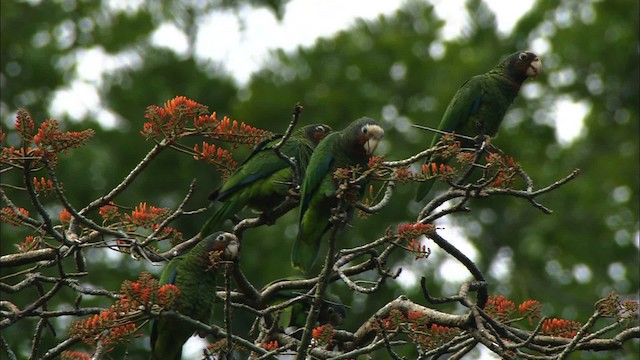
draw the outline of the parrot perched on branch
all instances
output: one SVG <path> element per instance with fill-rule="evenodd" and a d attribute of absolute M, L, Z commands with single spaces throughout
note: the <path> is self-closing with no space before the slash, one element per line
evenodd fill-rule
<path fill-rule="evenodd" d="M 280 141 L 282 135 L 260 142 L 248 157 L 235 171 L 220 188 L 215 191 L 209 196 L 209 200 L 223 202 L 219 210 L 210 218 L 201 231 L 201 235 L 205 236 L 209 233 L 221 227 L 225 220 L 242 210 L 246 206 L 262 211 L 268 211 L 274 208 L 283 201 L 288 192 L 292 179 L 292 169 L 288 163 L 278 156 L 274 150 L 274 146 Z M 305 170 L 312 153 L 317 144 L 333 130 L 327 125 L 323 124 L 315 124 L 302 127 L 293 132 L 291 136 L 280 148 L 281 153 L 296 160 L 298 171 L 298 178 L 300 182 L 304 176 Z"/>
<path fill-rule="evenodd" d="M 493 137 L 496 133 L 508 108 L 514 100 L 518 93 L 523 82 L 529 78 L 535 78 L 541 70 L 542 62 L 535 53 L 527 51 L 513 53 L 488 72 L 468 79 L 458 90 L 449 104 L 441 120 L 438 129 L 449 133 L 454 132 L 458 134 L 474 137 L 480 135 Z M 422 200 L 429 192 L 435 180 L 430 180 L 420 184 L 416 196 L 416 201 Z M 430 147 L 434 146 L 442 136 L 435 134 Z M 426 163 L 432 162 L 436 156 L 432 156 Z"/>
<path fill-rule="evenodd" d="M 359 165 L 366 168 L 369 158 L 375 150 L 384 134 L 382 127 L 372 119 L 364 117 L 354 121 L 347 127 L 341 131 L 330 134 L 318 145 L 312 155 L 302 184 L 298 234 L 293 248 L 292 259 L 293 266 L 306 272 L 310 270 L 316 260 L 322 236 L 330 227 L 331 210 L 337 206 L 338 202 L 336 198 L 337 182 L 334 178 L 335 169 Z"/>
<path fill-rule="evenodd" d="M 174 284 L 180 292 L 176 301 L 176 310 L 182 314 L 205 323 L 211 323 L 213 319 L 213 309 L 217 288 L 217 274 L 221 266 L 211 262 L 211 252 L 216 252 L 219 259 L 223 261 L 231 261 L 237 257 L 239 252 L 239 242 L 237 237 L 231 233 L 217 232 L 206 237 L 197 244 L 187 253 L 172 259 L 161 274 L 160 284 Z M 175 318 L 163 317 L 153 321 L 151 333 L 151 360 L 180 360 L 183 344 L 195 333 L 196 329 L 189 325 Z"/>

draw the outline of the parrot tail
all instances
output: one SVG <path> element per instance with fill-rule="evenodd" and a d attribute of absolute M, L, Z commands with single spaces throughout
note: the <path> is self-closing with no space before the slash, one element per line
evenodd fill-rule
<path fill-rule="evenodd" d="M 295 242 L 292 253 L 292 265 L 293 267 L 306 273 L 312 268 L 316 260 L 319 251 L 320 245 L 320 238 L 315 241 L 306 241 L 302 239 L 299 231 L 298 237 Z"/>
<path fill-rule="evenodd" d="M 416 195 L 415 200 L 418 202 L 424 199 L 428 194 L 433 186 L 435 182 L 435 179 L 431 179 L 424 182 L 419 183 L 416 193 Z"/>

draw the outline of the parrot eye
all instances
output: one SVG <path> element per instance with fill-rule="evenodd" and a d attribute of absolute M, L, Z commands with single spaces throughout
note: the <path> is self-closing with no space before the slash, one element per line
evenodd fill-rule
<path fill-rule="evenodd" d="M 527 54 L 523 52 L 524 53 L 520 53 L 518 57 L 519 59 L 519 60 L 523 61 L 527 59 L 528 58 Z"/>
<path fill-rule="evenodd" d="M 362 132 L 363 134 L 367 134 L 368 133 L 368 129 L 367 126 L 363 126 L 362 128 Z"/>
<path fill-rule="evenodd" d="M 222 235 L 218 235 L 216 239 L 218 241 L 224 241 L 225 239 L 225 238 L 224 234 L 220 234 Z"/>
<path fill-rule="evenodd" d="M 326 131 L 324 127 L 320 125 L 318 126 L 317 126 L 315 130 L 318 132 L 324 132 Z"/>

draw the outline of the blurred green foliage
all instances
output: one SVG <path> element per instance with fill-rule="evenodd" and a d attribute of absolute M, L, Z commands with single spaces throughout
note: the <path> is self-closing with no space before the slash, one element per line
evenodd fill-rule
<path fill-rule="evenodd" d="M 472 201 L 470 213 L 451 217 L 445 228 L 458 226 L 477 253 L 475 260 L 488 275 L 490 292 L 503 294 L 517 302 L 531 298 L 541 300 L 546 314 L 584 322 L 592 311 L 594 302 L 613 290 L 626 297 L 638 298 L 639 185 L 638 110 L 638 1 L 539 0 L 509 34 L 498 34 L 494 16 L 482 1 L 467 1 L 470 21 L 461 37 L 445 42 L 440 35 L 444 24 L 428 2 L 409 1 L 397 13 L 370 21 L 359 20 L 352 28 L 293 52 L 274 50 L 267 65 L 240 88 L 229 75 L 205 60 L 155 47 L 149 42 L 150 34 L 163 22 L 175 23 L 192 42 L 202 15 L 218 7 L 266 6 L 282 17 L 286 1 L 141 2 L 140 8 L 114 9 L 100 2 L 76 0 L 68 1 L 1 1 L 0 113 L 8 144 L 18 143 L 11 129 L 17 107 L 27 107 L 37 121 L 49 117 L 55 92 L 69 87 L 74 78 L 79 56 L 88 49 L 100 49 L 110 56 L 131 56 L 140 60 L 105 74 L 97 89 L 101 103 L 117 120 L 115 127 L 103 127 L 98 121 L 101 109 L 91 109 L 81 121 L 64 121 L 67 130 L 93 128 L 97 134 L 90 144 L 60 159 L 59 174 L 72 204 L 79 208 L 117 185 L 153 145 L 139 136 L 145 108 L 182 94 L 209 106 L 211 110 L 271 131 L 285 131 L 294 103 L 303 102 L 302 123 L 324 122 L 339 130 L 358 116 L 379 118 L 387 133 L 379 151 L 391 160 L 407 157 L 427 147 L 432 135 L 410 127 L 411 123 L 436 126 L 450 99 L 465 79 L 489 69 L 504 55 L 533 46 L 542 49 L 543 73 L 537 80 L 527 83 L 509 113 L 494 144 L 513 155 L 539 186 L 546 186 L 578 168 L 583 171 L 577 180 L 538 200 L 555 212 L 547 216 L 520 199 L 495 198 Z M 164 152 L 117 201 L 131 207 L 143 201 L 159 206 L 177 206 L 194 178 L 199 182 L 190 208 L 207 206 L 206 194 L 220 183 L 214 169 L 176 152 Z M 240 266 L 257 287 L 296 273 L 287 264 L 296 229 L 296 211 L 292 211 L 272 226 L 247 231 Z M 358 245 L 382 235 L 386 228 L 415 220 L 421 205 L 413 202 L 414 185 L 399 185 L 390 205 L 377 215 L 355 221 L 352 228 L 340 235 L 343 246 Z M 102 249 L 89 253 L 88 275 L 81 282 L 112 290 L 146 268 L 158 275 L 161 269 Z M 424 304 L 417 281 L 404 287 L 392 280 L 373 296 L 354 294 L 338 283 L 330 287 L 350 307 L 344 328 L 352 331 L 377 309 L 401 293 Z M 457 290 L 458 283 L 445 280 L 467 275 L 448 273 L 447 258 L 435 248 L 431 258 L 419 262 L 396 257 L 395 264 L 418 277 L 425 276 L 433 294 L 447 294 Z M 580 135 L 569 143 L 558 143 L 554 124 L 573 120 L 558 118 L 553 109 L 559 98 L 577 101 L 589 108 Z M 19 322 L 3 334 L 12 349 L 22 355 L 29 354 L 35 318 Z M 14 252 L 27 232 L 2 224 L 2 255 Z M 114 350 L 113 357 L 145 358 L 149 346 L 146 337 Z M 70 319 L 55 319 L 56 334 L 45 330 L 41 349 L 48 349 L 64 339 Z M 194 235 L 209 214 L 181 218 L 174 225 L 187 236 Z M 39 296 L 33 291 L 0 295 L 23 307 Z M 48 303 L 50 309 L 71 308 L 76 294 L 65 289 L 66 297 Z M 235 329 L 246 332 L 252 317 L 237 310 Z M 637 340 L 614 357 L 632 359 L 639 355 Z M 22 208 L 29 204 L 18 190 L 2 187 Z M 86 297 L 82 305 L 110 306 L 107 299 Z M 2 175 L 2 184 L 20 184 L 19 174 Z M 612 354 L 577 354 L 574 358 L 611 358 Z M 50 197 L 48 210 L 57 217 L 59 205 Z M 17 269 L 1 269 L 2 277 Z M 19 282 L 21 275 L 2 281 Z"/>

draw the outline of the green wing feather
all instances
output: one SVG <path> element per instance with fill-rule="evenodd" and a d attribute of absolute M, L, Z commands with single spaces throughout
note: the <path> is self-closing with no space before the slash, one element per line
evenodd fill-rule
<path fill-rule="evenodd" d="M 281 135 L 266 141 L 261 142 L 224 184 L 210 195 L 209 200 L 223 202 L 223 204 L 207 222 L 201 231 L 201 235 L 205 236 L 220 229 L 225 220 L 248 206 L 262 212 L 271 210 L 283 201 L 289 190 L 292 177 L 292 170 L 288 163 L 279 157 L 274 150 L 275 145 L 280 141 Z M 299 171 L 298 177 L 303 178 L 307 164 L 315 146 L 318 140 L 313 136 L 322 137 L 332 129 L 328 126 L 321 124 L 315 124 L 306 126 L 295 131 L 292 135 L 282 146 L 279 150 L 285 155 L 296 159 Z"/>
<path fill-rule="evenodd" d="M 299 229 L 297 238 L 294 244 L 292 255 L 292 265 L 296 268 L 307 271 L 312 267 L 320 247 L 320 239 L 330 226 L 329 221 L 329 211 L 332 203 L 331 198 L 336 189 L 332 179 L 332 174 L 335 169 L 334 153 L 334 147 L 340 138 L 338 133 L 332 133 L 318 145 L 310 159 L 306 174 L 303 181 L 299 217 Z"/>

